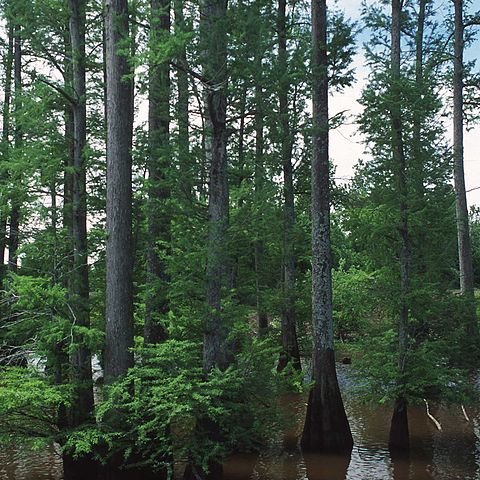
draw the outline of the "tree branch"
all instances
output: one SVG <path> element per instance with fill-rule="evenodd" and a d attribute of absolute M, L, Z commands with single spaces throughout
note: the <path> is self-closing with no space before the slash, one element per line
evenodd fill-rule
<path fill-rule="evenodd" d="M 66 99 L 70 104 L 75 105 L 77 104 L 77 100 L 75 99 L 67 92 L 61 87 L 45 78 L 39 76 L 35 78 L 45 84 L 49 86 L 56 91 Z"/>

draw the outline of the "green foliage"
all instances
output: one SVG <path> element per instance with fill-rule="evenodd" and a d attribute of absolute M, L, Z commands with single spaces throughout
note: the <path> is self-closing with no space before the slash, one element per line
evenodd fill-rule
<path fill-rule="evenodd" d="M 354 267 L 347 271 L 342 268 L 338 270 L 333 271 L 334 321 L 336 336 L 343 340 L 351 340 L 358 336 L 369 334 L 373 331 L 378 330 L 378 326 L 375 322 L 381 322 L 385 320 L 381 307 L 378 301 L 379 291 L 381 287 L 378 282 L 374 273 L 369 273 Z"/>
<path fill-rule="evenodd" d="M 265 0 L 231 1 L 223 27 L 228 28 L 227 92 L 229 223 L 225 247 L 229 280 L 222 293 L 221 311 L 227 338 L 230 367 L 205 373 L 202 363 L 202 341 L 208 309 L 205 302 L 210 148 L 206 100 L 208 89 L 200 67 L 205 48 L 197 1 L 184 3 L 182 25 L 174 25 L 169 34 L 152 34 L 150 4 L 145 0 L 132 2 L 132 37 L 120 45 L 121 51 L 135 67 L 136 115 L 133 151 L 133 194 L 135 365 L 123 380 L 105 387 L 96 384 L 95 418 L 67 428 L 63 417 L 76 395 L 74 357 L 80 348 L 96 353 L 102 363 L 105 324 L 106 186 L 102 4 L 97 0 L 87 2 L 87 146 L 85 152 L 87 187 L 90 327 L 76 325 L 76 299 L 72 295 L 72 205 L 69 201 L 69 179 L 78 172 L 68 164 L 72 142 L 68 128 L 72 86 L 67 3 L 59 0 L 1 0 L 2 20 L 20 24 L 24 57 L 21 92 L 13 92 L 10 115 L 3 123 L 11 130 L 0 142 L 0 221 L 8 220 L 14 202 L 21 203 L 19 272 L 1 276 L 0 365 L 35 363 L 35 367 L 0 367 L 0 441 L 58 441 L 76 457 L 93 452 L 102 462 L 120 453 L 127 464 L 141 464 L 157 469 L 169 464 L 172 456 L 204 466 L 233 452 L 259 449 L 286 421 L 276 401 L 284 392 L 305 388 L 303 374 L 288 366 L 281 375 L 275 372 L 281 341 L 281 315 L 286 299 L 282 288 L 283 236 L 282 146 L 285 140 L 278 100 L 279 85 L 285 82 L 294 179 L 295 223 L 292 242 L 295 255 L 295 313 L 301 353 L 307 357 L 311 351 L 311 146 L 310 89 L 311 29 L 307 2 L 287 3 L 286 68 L 279 68 L 276 5 Z M 471 305 L 455 293 L 458 279 L 451 158 L 445 128 L 445 89 L 452 73 L 444 66 L 450 46 L 428 2 L 423 79 L 417 80 L 414 58 L 417 12 L 413 3 L 404 3 L 401 77 L 392 96 L 389 48 L 390 19 L 386 1 L 364 6 L 362 24 L 371 34 L 364 51 L 371 71 L 361 97 L 363 113 L 357 118 L 368 156 L 357 166 L 352 182 L 342 187 L 332 185 L 332 240 L 335 335 L 345 350 L 354 352 L 363 396 L 385 403 L 404 393 L 412 403 L 425 398 L 465 402 L 471 398 L 464 347 L 469 341 L 462 327 Z M 409 238 L 412 253 L 409 303 L 409 347 L 404 374 L 399 374 L 396 326 L 400 302 L 398 165 L 393 162 L 390 109 L 398 103 L 401 107 L 407 169 Z M 170 63 L 169 139 L 154 151 L 162 163 L 162 181 L 169 200 L 147 198 L 155 181 L 146 174 L 152 149 L 144 103 L 150 84 L 150 66 Z M 356 25 L 333 7 L 328 14 L 329 87 L 340 91 L 353 83 Z M 142 347 L 147 298 L 166 298 L 167 310 L 154 318 L 165 326 L 170 340 L 154 347 Z M 180 136 L 180 73 L 188 73 L 189 121 L 187 137 Z M 470 221 L 476 279 L 480 283 L 480 212 L 472 209 Z M 165 278 L 152 280 L 147 269 L 147 256 L 153 245 L 165 267 Z M 466 112 L 475 119 L 473 90 L 479 80 L 469 63 Z M 152 213 L 162 220 L 162 238 L 149 239 L 148 218 Z M 257 339 L 257 316 L 260 310 L 268 315 L 269 331 L 263 340 Z M 346 119 L 342 111 L 329 121 L 332 129 Z M 6 44 L 1 45 L 2 55 L 8 62 Z"/>
<path fill-rule="evenodd" d="M 236 362 L 224 371 L 215 370 L 206 375 L 202 368 L 201 355 L 201 343 L 189 341 L 169 340 L 159 346 L 137 349 L 139 362 L 121 382 L 104 388 L 105 399 L 98 407 L 96 413 L 98 428 L 92 425 L 77 430 L 69 436 L 66 446 L 77 456 L 93 450 L 103 461 L 115 452 L 124 451 L 125 463 L 131 465 L 137 461 L 141 453 L 141 462 L 155 469 L 167 466 L 172 454 L 180 460 L 195 459 L 199 464 L 206 465 L 210 459 L 220 460 L 233 451 L 249 451 L 257 449 L 278 432 L 284 420 L 279 410 L 276 398 L 292 381 L 289 375 L 276 375 L 273 359 L 278 355 L 278 348 L 273 346 L 270 341 L 251 340 L 236 357 Z M 202 431 L 206 424 L 218 424 L 219 431 L 218 436 L 214 438 Z M 106 447 L 106 451 L 98 446 Z"/>
<path fill-rule="evenodd" d="M 7 367 L 0 369 L 0 442 L 16 444 L 23 443 L 34 444 L 38 446 L 47 444 L 55 440 L 59 433 L 58 422 L 58 413 L 60 406 L 68 405 L 70 398 L 69 386 L 51 385 L 46 376 L 39 372 L 37 368 Z"/>
<path fill-rule="evenodd" d="M 103 332 L 96 329 L 79 326 L 72 322 L 72 308 L 68 300 L 66 289 L 59 284 L 52 284 L 50 279 L 12 274 L 7 285 L 7 297 L 10 301 L 10 315 L 4 322 L 2 335 L 0 339 L 4 343 L 14 345 L 21 345 L 39 357 L 48 359 L 48 363 L 55 362 L 54 357 L 58 349 L 58 345 L 62 345 L 66 353 L 73 353 L 80 345 L 84 345 L 93 351 L 97 351 L 103 343 Z"/>
<path fill-rule="evenodd" d="M 472 207 L 470 211 L 469 220 L 470 234 L 472 249 L 472 257 L 475 279 L 475 285 L 478 286 L 480 285 L 480 209 L 477 207 Z"/>
<path fill-rule="evenodd" d="M 355 365 L 355 373 L 358 381 L 357 392 L 364 401 L 370 401 L 382 403 L 392 402 L 401 394 L 405 395 L 409 402 L 418 403 L 426 399 L 433 399 L 439 401 L 459 403 L 473 402 L 475 398 L 475 390 L 471 383 L 468 369 L 462 369 L 453 365 L 449 356 L 451 346 L 450 339 L 433 339 L 424 341 L 408 351 L 406 361 L 407 368 L 404 374 L 399 374 L 397 349 L 398 339 L 394 330 L 388 330 L 381 335 L 365 337 L 351 349 L 356 354 Z"/>

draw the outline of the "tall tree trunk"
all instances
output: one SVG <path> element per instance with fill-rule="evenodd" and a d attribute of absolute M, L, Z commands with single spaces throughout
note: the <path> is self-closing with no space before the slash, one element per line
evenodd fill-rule
<path fill-rule="evenodd" d="M 335 364 L 333 324 L 330 225 L 328 101 L 327 44 L 327 15 L 326 0 L 312 0 L 312 42 L 313 46 L 312 67 L 313 99 L 313 118 L 312 141 L 313 148 L 312 165 L 312 310 L 313 336 L 313 379 L 315 383 L 310 392 L 305 423 L 301 440 L 302 450 L 315 452 L 326 450 L 351 451 L 353 444 L 353 440 L 344 407 L 337 379 Z"/>
<path fill-rule="evenodd" d="M 73 176 L 72 171 L 74 163 L 74 142 L 73 138 L 74 132 L 74 127 L 73 106 L 69 103 L 65 109 L 64 115 L 65 127 L 65 141 L 67 148 L 67 155 L 65 159 L 64 184 L 63 199 L 64 197 L 63 210 L 63 227 L 66 229 L 67 235 L 66 269 L 70 273 L 73 269 Z M 70 293 L 71 274 L 65 276 L 63 284 Z"/>
<path fill-rule="evenodd" d="M 74 137 L 74 115 L 73 111 L 74 105 L 70 102 L 66 102 L 64 113 L 65 135 L 64 135 L 67 154 L 65 159 L 64 180 L 63 222 L 63 226 L 67 231 L 69 242 L 67 247 L 68 267 L 69 272 L 73 267 L 73 176 L 75 148 Z M 72 49 L 70 33 L 70 26 L 68 22 L 67 28 L 64 34 L 64 87 L 67 92 L 72 89 L 73 72 Z M 69 274 L 64 286 L 69 285 L 70 281 Z"/>
<path fill-rule="evenodd" d="M 467 337 L 473 339 L 472 345 L 478 338 L 478 327 L 475 309 L 474 288 L 474 278 L 467 203 L 464 173 L 464 156 L 463 133 L 464 124 L 463 107 L 463 92 L 464 72 L 463 61 L 464 39 L 463 6 L 463 0 L 454 0 L 454 62 L 453 85 L 453 145 L 454 167 L 454 180 L 459 262 L 461 294 L 465 296 L 470 308 L 465 322 Z"/>
<path fill-rule="evenodd" d="M 246 127 L 245 118 L 246 107 L 247 87 L 247 83 L 244 82 L 239 101 L 239 115 L 238 144 L 238 163 L 236 171 L 236 186 L 238 190 L 238 196 L 236 208 L 240 211 L 244 207 L 245 201 L 241 191 L 241 188 L 246 175 L 244 170 L 245 164 L 245 131 Z M 239 261 L 239 251 L 233 244 L 231 251 L 231 259 L 229 272 L 228 287 L 230 291 L 234 292 L 235 297 L 238 299 L 238 295 L 236 291 L 238 284 L 238 277 L 240 264 Z"/>
<path fill-rule="evenodd" d="M 391 96 L 393 100 L 390 109 L 393 157 L 396 170 L 397 191 L 399 198 L 399 231 L 401 236 L 400 267 L 400 280 L 401 284 L 400 297 L 400 310 L 398 328 L 399 354 L 399 382 L 401 382 L 406 366 L 406 356 L 408 345 L 408 318 L 409 312 L 408 297 L 410 278 L 410 267 L 411 259 L 408 218 L 408 193 L 406 160 L 404 150 L 401 112 L 400 67 L 401 43 L 401 0 L 392 0 L 391 53 Z M 395 402 L 390 431 L 389 446 L 390 450 L 409 450 L 409 435 L 407 409 L 407 400 L 401 392 Z"/>
<path fill-rule="evenodd" d="M 64 273 L 60 280 L 62 287 L 67 290 L 67 301 L 70 301 L 71 283 L 71 273 L 73 269 L 73 178 L 72 170 L 74 163 L 74 126 L 73 105 L 69 102 L 65 104 L 64 117 L 64 124 L 65 128 L 64 139 L 67 154 L 64 163 L 63 192 L 62 225 L 67 234 L 65 248 L 63 252 L 62 269 Z M 53 348 L 52 363 L 55 384 L 60 385 L 68 383 L 69 364 L 70 360 L 64 340 L 59 340 Z M 64 33 L 64 87 L 67 92 L 72 86 L 73 71 L 69 24 Z M 66 431 L 69 427 L 69 417 L 66 404 L 62 402 L 57 413 L 57 424 L 60 431 Z M 63 467 L 65 480 L 71 480 L 77 471 L 74 462 L 70 462 L 66 451 L 63 455 Z M 52 315 L 55 313 L 52 308 Z"/>
<path fill-rule="evenodd" d="M 422 134 L 424 127 L 425 117 L 420 108 L 414 108 L 413 113 L 412 158 L 411 176 L 412 180 L 412 190 L 413 196 L 410 210 L 420 212 L 425 209 L 425 162 L 426 158 L 422 141 Z M 419 99 L 425 87 L 424 70 L 424 35 L 426 15 L 426 8 L 429 0 L 418 0 L 418 7 L 417 28 L 415 42 L 415 78 L 416 94 Z M 417 251 L 418 264 L 416 268 L 420 275 L 425 275 L 428 271 L 425 248 L 428 248 L 426 240 L 427 233 L 424 228 L 415 233 L 416 239 L 414 247 Z M 419 318 L 418 321 L 422 323 L 424 331 L 429 331 L 424 318 Z"/>
<path fill-rule="evenodd" d="M 8 157 L 10 146 L 10 115 L 12 84 L 12 75 L 14 51 L 14 34 L 13 23 L 9 21 L 8 28 L 8 47 L 5 62 L 5 80 L 4 87 L 3 122 L 2 135 L 3 149 L 3 153 Z M 5 274 L 5 252 L 7 240 L 7 203 L 8 199 L 3 195 L 0 204 L 1 209 L 0 216 L 0 290 L 2 287 Z"/>
<path fill-rule="evenodd" d="M 133 269 L 132 230 L 132 160 L 131 156 L 133 120 L 131 116 L 132 84 L 130 77 L 131 73 L 127 56 L 121 53 L 129 39 L 128 10 L 127 0 L 105 0 L 106 16 L 106 65 L 107 87 L 107 235 L 106 258 L 107 283 L 106 292 L 106 338 L 105 361 L 105 382 L 110 383 L 125 375 L 133 363 L 133 355 L 130 350 L 133 345 L 133 287 L 132 283 Z"/>
<path fill-rule="evenodd" d="M 15 22 L 14 31 L 14 74 L 15 96 L 14 102 L 15 114 L 14 148 L 18 149 L 22 148 L 23 142 L 23 136 L 20 119 L 22 102 L 21 98 L 22 90 L 22 48 L 20 32 L 21 32 L 21 26 Z M 18 261 L 17 254 L 19 245 L 20 205 L 19 193 L 15 187 L 11 197 L 11 204 L 8 247 L 9 252 L 8 259 L 8 266 L 9 270 L 15 272 L 18 266 Z"/>
<path fill-rule="evenodd" d="M 170 77 L 169 64 L 167 61 L 157 65 L 150 65 L 149 77 L 149 150 L 148 168 L 149 172 L 147 213 L 148 227 L 147 279 L 149 292 L 147 296 L 144 338 L 146 343 L 157 343 L 166 339 L 165 317 L 169 308 L 167 297 L 167 290 L 168 278 L 166 273 L 165 256 L 165 245 L 170 241 L 170 220 L 168 200 L 170 196 L 170 188 L 168 184 L 167 173 L 169 166 L 169 133 Z M 151 0 L 150 4 L 151 10 L 151 49 L 159 49 L 159 42 L 166 41 L 170 32 L 170 0 Z"/>
<path fill-rule="evenodd" d="M 264 133 L 263 110 L 263 95 L 260 77 L 255 79 L 255 100 L 256 110 L 254 119 L 255 139 L 255 154 L 254 177 L 255 201 L 256 221 L 257 229 L 254 244 L 255 276 L 256 288 L 256 300 L 257 312 L 258 334 L 261 338 L 268 330 L 268 318 L 264 304 L 264 288 L 263 284 L 264 266 L 264 242 L 262 236 L 262 229 L 263 219 L 262 210 L 260 203 L 263 197 L 262 193 L 265 173 L 264 163 Z M 257 51 L 257 56 L 255 62 L 257 75 L 261 76 L 261 58 Z"/>
<path fill-rule="evenodd" d="M 284 201 L 283 273 L 283 305 L 281 317 L 282 349 L 277 370 L 282 371 L 290 361 L 297 370 L 301 369 L 300 357 L 297 340 L 295 313 L 295 265 L 294 236 L 295 218 L 293 173 L 292 159 L 293 141 L 289 119 L 288 100 L 289 82 L 288 73 L 286 12 L 287 0 L 279 0 L 278 7 L 277 27 L 278 35 L 278 69 L 280 74 L 279 89 L 279 107 L 281 130 L 281 153 L 284 181 L 283 189 Z"/>
<path fill-rule="evenodd" d="M 211 126 L 211 151 L 208 210 L 208 229 L 206 271 L 206 301 L 208 309 L 204 323 L 203 366 L 206 375 L 215 368 L 225 369 L 228 365 L 227 348 L 227 338 L 228 330 L 227 321 L 222 311 L 222 294 L 227 285 L 228 266 L 227 233 L 229 217 L 229 198 L 227 172 L 227 140 L 226 117 L 227 99 L 226 95 L 227 79 L 227 45 L 226 24 L 227 0 L 205 0 L 200 3 L 201 31 L 201 49 L 203 73 L 206 80 L 206 107 L 208 114 L 208 122 Z M 221 480 L 223 472 L 223 466 L 212 458 L 208 463 L 208 473 L 199 465 L 192 463 L 186 469 L 184 479 L 198 478 L 214 480 Z M 196 428 L 215 442 L 221 442 L 220 427 L 209 417 L 200 419 Z M 205 132 L 205 137 L 210 138 L 209 132 Z"/>
<path fill-rule="evenodd" d="M 86 0 L 69 0 L 70 21 L 69 26 L 72 64 L 74 103 L 72 107 L 73 117 L 73 141 L 73 170 L 71 182 L 72 192 L 72 207 L 73 265 L 69 283 L 69 301 L 72 305 L 76 326 L 90 328 L 89 287 L 88 254 L 87 245 L 87 204 L 85 155 L 87 122 L 86 105 L 85 31 L 86 25 Z M 83 338 L 74 333 L 75 350 L 70 353 L 70 372 L 74 393 L 73 407 L 69 409 L 68 416 L 70 427 L 74 428 L 92 420 L 94 403 L 91 358 L 91 352 L 85 345 Z M 96 475 L 96 464 L 89 455 L 74 459 L 70 452 L 64 452 L 64 469 L 65 477 L 70 480 L 83 478 Z"/>
<path fill-rule="evenodd" d="M 86 0 L 69 0 L 70 16 L 70 32 L 73 66 L 73 86 L 75 102 L 73 106 L 73 164 L 74 168 L 73 177 L 73 243 L 74 251 L 70 299 L 73 303 L 77 326 L 90 328 L 89 289 L 89 282 L 87 236 L 87 205 L 85 153 L 87 120 L 86 111 L 86 83 L 85 48 Z M 72 421 L 74 425 L 80 424 L 91 416 L 93 409 L 93 392 L 91 362 L 91 353 L 85 346 L 81 344 L 82 340 L 77 338 L 80 344 L 71 357 L 73 380 L 77 384 L 76 399 L 76 405 L 72 412 Z"/>
<path fill-rule="evenodd" d="M 190 153 L 189 128 L 189 90 L 188 75 L 185 70 L 187 63 L 186 46 L 183 44 L 180 49 L 177 61 L 180 67 L 176 69 L 177 81 L 177 96 L 176 113 L 178 125 L 178 148 L 179 168 L 182 173 L 181 178 L 182 185 L 180 186 L 187 201 L 192 201 L 194 182 L 193 184 L 194 174 L 192 160 Z M 174 0 L 175 32 L 178 33 L 185 32 L 185 23 L 183 11 L 183 0 Z"/>
<path fill-rule="evenodd" d="M 222 287 L 226 287 L 227 261 L 228 257 L 225 245 L 228 225 L 229 198 L 227 176 L 227 148 L 226 110 L 227 102 L 226 94 L 227 74 L 226 70 L 227 54 L 227 42 L 225 24 L 227 5 L 225 0 L 204 1 L 201 6 L 203 21 L 203 33 L 205 37 L 205 55 L 203 68 L 205 76 L 209 82 L 207 94 L 208 117 L 212 127 L 210 177 L 209 184 L 208 227 L 206 279 L 207 285 L 206 299 L 210 310 L 205 323 L 204 340 L 204 368 L 207 372 L 215 367 L 226 368 L 226 330 L 221 310 Z"/>

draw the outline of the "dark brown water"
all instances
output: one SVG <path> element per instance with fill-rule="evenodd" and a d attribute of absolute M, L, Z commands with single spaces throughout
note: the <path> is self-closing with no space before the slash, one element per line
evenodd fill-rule
<path fill-rule="evenodd" d="M 441 424 L 442 430 L 438 430 L 426 414 L 425 405 L 409 406 L 409 420 L 412 448 L 409 458 L 398 458 L 392 459 L 387 447 L 391 408 L 366 405 L 349 393 L 352 388 L 351 366 L 337 365 L 338 373 L 355 445 L 350 456 L 332 455 L 302 455 L 296 446 L 303 424 L 306 406 L 306 397 L 293 396 L 286 400 L 289 409 L 294 411 L 296 419 L 295 430 L 288 432 L 281 438 L 273 439 L 269 448 L 257 455 L 237 455 L 229 459 L 225 467 L 225 480 L 451 480 L 480 480 L 480 413 L 478 409 L 466 408 L 470 422 L 466 421 L 460 406 L 448 408 L 430 405 L 430 411 Z"/>
<path fill-rule="evenodd" d="M 296 420 L 294 428 L 279 438 L 272 439 L 270 446 L 258 455 L 243 454 L 231 457 L 225 465 L 225 480 L 467 480 L 480 480 L 480 413 L 478 409 L 466 408 L 470 421 L 466 421 L 460 406 L 448 408 L 430 405 L 431 412 L 443 427 L 440 432 L 427 416 L 424 404 L 409 408 L 410 431 L 412 440 L 412 452 L 409 458 L 392 459 L 386 446 L 391 412 L 389 408 L 362 405 L 359 399 L 348 393 L 351 386 L 350 366 L 338 365 L 339 376 L 355 443 L 351 456 L 319 455 L 302 455 L 297 448 L 297 440 L 302 427 L 305 410 L 305 396 L 293 396 L 284 399 L 285 406 L 294 412 Z M 33 453 L 20 448 L 0 452 L 0 480 L 61 480 L 61 459 L 52 447 L 44 453 Z"/>
<path fill-rule="evenodd" d="M 62 478 L 62 464 L 61 455 L 53 446 L 41 452 L 33 451 L 23 448 L 10 448 L 6 450 L 0 450 L 0 480 L 58 480 Z"/>

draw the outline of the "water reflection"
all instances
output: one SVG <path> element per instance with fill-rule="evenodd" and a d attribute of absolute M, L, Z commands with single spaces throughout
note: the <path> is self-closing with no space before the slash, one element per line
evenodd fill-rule
<path fill-rule="evenodd" d="M 363 404 L 360 399 L 348 394 L 354 384 L 349 366 L 339 366 L 339 378 L 355 443 L 351 455 L 302 455 L 298 448 L 298 439 L 303 426 L 306 404 L 305 396 L 292 395 L 282 399 L 282 406 L 292 413 L 293 424 L 278 438 L 271 439 L 270 445 L 259 454 L 240 454 L 232 456 L 226 463 L 224 469 L 224 480 L 478 480 L 480 476 L 480 417 L 478 409 L 468 409 L 469 422 L 464 416 L 460 406 L 448 408 L 431 404 L 430 411 L 443 427 L 440 432 L 426 414 L 425 405 L 409 405 L 409 425 L 411 437 L 411 452 L 409 456 L 392 457 L 387 448 L 391 412 L 389 408 Z M 20 449 L 0 451 L 0 480 L 61 480 L 61 460 L 52 447 L 42 454 Z"/>
<path fill-rule="evenodd" d="M 61 478 L 62 474 L 62 459 L 55 447 L 48 448 L 40 452 L 32 451 L 24 447 L 25 448 L 9 448 L 4 450 L 0 450 L 0 480 L 57 480 Z"/>
<path fill-rule="evenodd" d="M 224 466 L 224 477 L 230 480 L 241 480 L 250 479 L 254 472 L 255 467 L 258 461 L 258 455 L 252 454 L 237 454 L 230 459 Z"/>
<path fill-rule="evenodd" d="M 346 480 L 351 458 L 351 454 L 334 455 L 336 454 L 326 455 L 304 454 L 303 458 L 306 469 L 306 477 L 309 480 Z"/>

